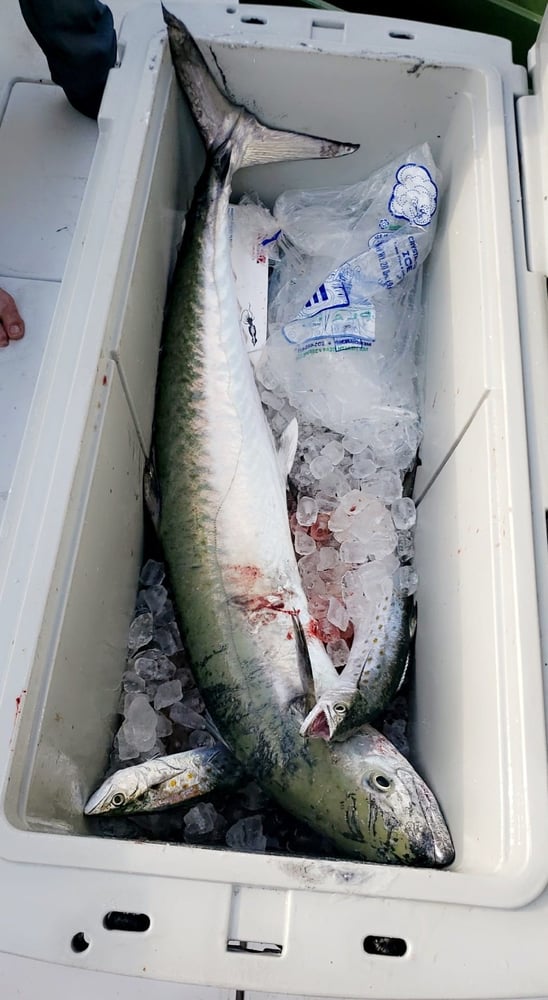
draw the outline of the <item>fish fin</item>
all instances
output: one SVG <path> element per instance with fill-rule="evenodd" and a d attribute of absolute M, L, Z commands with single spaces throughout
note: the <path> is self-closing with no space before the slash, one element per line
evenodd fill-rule
<path fill-rule="evenodd" d="M 230 748 L 228 744 L 220 733 L 209 712 L 206 710 L 204 713 L 205 728 L 216 740 L 222 748 L 230 751 Z"/>
<path fill-rule="evenodd" d="M 412 604 L 409 616 L 409 637 L 412 642 L 415 638 L 417 626 L 417 605 L 416 600 L 412 599 Z"/>
<path fill-rule="evenodd" d="M 298 613 L 294 613 L 292 616 L 297 647 L 299 672 L 303 690 L 305 710 L 308 714 L 316 702 L 316 696 L 313 672 L 306 638 L 303 626 Z"/>
<path fill-rule="evenodd" d="M 217 149 L 229 137 L 242 110 L 226 98 L 219 89 L 197 45 L 183 22 L 169 12 L 162 3 L 162 10 L 167 29 L 172 60 L 179 85 L 186 96 L 193 117 L 207 149 Z"/>
<path fill-rule="evenodd" d="M 273 129 L 260 123 L 254 116 L 246 112 L 246 135 L 238 166 L 242 167 L 267 163 L 304 159 L 331 158 L 347 155 L 354 152 L 359 148 L 359 144 L 345 143 L 330 139 L 291 131 Z"/>
<path fill-rule="evenodd" d="M 317 158 L 329 158 L 354 152 L 358 146 L 324 138 L 268 128 L 242 107 L 231 102 L 219 89 L 197 45 L 185 25 L 162 5 L 164 20 L 167 26 L 169 42 L 175 72 L 180 85 L 187 98 L 192 115 L 208 150 L 215 151 L 233 136 L 233 154 L 230 165 L 234 172 L 242 166 L 287 160 Z"/>
<path fill-rule="evenodd" d="M 296 418 L 293 418 L 288 424 L 280 437 L 278 449 L 278 459 L 283 481 L 285 483 L 294 462 L 298 443 L 298 423 Z"/>

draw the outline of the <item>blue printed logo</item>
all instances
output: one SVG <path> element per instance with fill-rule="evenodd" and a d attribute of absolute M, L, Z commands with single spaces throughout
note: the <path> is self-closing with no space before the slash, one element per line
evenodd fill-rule
<path fill-rule="evenodd" d="M 430 223 L 437 207 L 438 189 L 427 168 L 422 165 L 414 163 L 408 163 L 401 166 L 396 173 L 396 183 L 393 188 L 388 207 L 389 211 L 394 217 L 403 219 L 414 225 L 425 227 Z"/>

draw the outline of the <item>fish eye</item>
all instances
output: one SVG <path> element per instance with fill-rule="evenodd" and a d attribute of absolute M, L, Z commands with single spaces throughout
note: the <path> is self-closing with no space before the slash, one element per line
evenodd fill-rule
<path fill-rule="evenodd" d="M 369 776 L 369 782 L 372 788 L 383 793 L 388 791 L 392 788 L 393 784 L 392 780 L 382 772 L 376 771 Z"/>
<path fill-rule="evenodd" d="M 125 795 L 121 792 L 117 792 L 112 796 L 111 803 L 114 807 L 119 807 L 123 805 L 125 801 Z"/>
<path fill-rule="evenodd" d="M 334 712 L 338 715 L 344 715 L 346 712 L 346 705 L 342 703 L 336 703 L 333 707 Z"/>

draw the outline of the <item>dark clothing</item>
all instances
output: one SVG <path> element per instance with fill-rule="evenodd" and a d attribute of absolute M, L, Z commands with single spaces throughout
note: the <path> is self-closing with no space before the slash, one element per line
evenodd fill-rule
<path fill-rule="evenodd" d="M 20 0 L 21 12 L 30 31 L 46 56 L 53 82 L 62 87 L 69 101 L 78 111 L 91 118 L 97 117 L 108 73 L 116 59 L 117 44 L 112 15 L 108 7 L 97 0 Z"/>

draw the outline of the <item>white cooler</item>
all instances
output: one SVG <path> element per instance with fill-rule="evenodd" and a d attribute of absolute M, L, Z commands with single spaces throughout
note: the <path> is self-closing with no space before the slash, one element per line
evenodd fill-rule
<path fill-rule="evenodd" d="M 182 218 L 203 163 L 203 149 L 175 82 L 159 5 L 149 3 L 127 15 L 120 38 L 120 63 L 110 74 L 97 131 L 88 134 L 87 182 L 74 195 L 73 225 L 60 270 L 11 274 L 11 288 L 40 303 L 44 349 L 26 386 L 28 410 L 17 437 L 1 447 L 5 467 L 0 489 L 0 873 L 4 902 L 0 915 L 0 950 L 51 962 L 110 972 L 243 990 L 348 998 L 511 998 L 548 994 L 548 799 L 543 665 L 546 661 L 547 593 L 548 423 L 542 408 L 548 393 L 548 156 L 545 87 L 548 21 L 532 54 L 534 93 L 529 95 L 526 71 L 512 64 L 510 42 L 489 36 L 370 16 L 221 2 L 173 2 L 170 8 L 190 26 L 217 76 L 220 68 L 231 95 L 269 124 L 361 143 L 359 152 L 342 160 L 257 167 L 238 174 L 235 194 L 255 189 L 268 204 L 285 188 L 353 183 L 419 142 L 428 141 L 443 175 L 437 236 L 425 273 L 426 388 L 422 461 L 416 483 L 419 626 L 412 728 L 413 754 L 442 806 L 455 843 L 456 861 L 446 872 L 92 837 L 81 808 L 103 775 L 116 722 L 120 682 L 142 551 L 142 471 L 150 443 L 156 370 L 167 281 Z M 14 82 L 0 127 L 0 190 L 8 173 L 1 140 L 29 83 Z M 124 930 L 103 919 L 111 912 L 147 915 L 149 929 Z M 370 954 L 364 941 L 374 936 L 398 938 L 393 955 Z"/>

